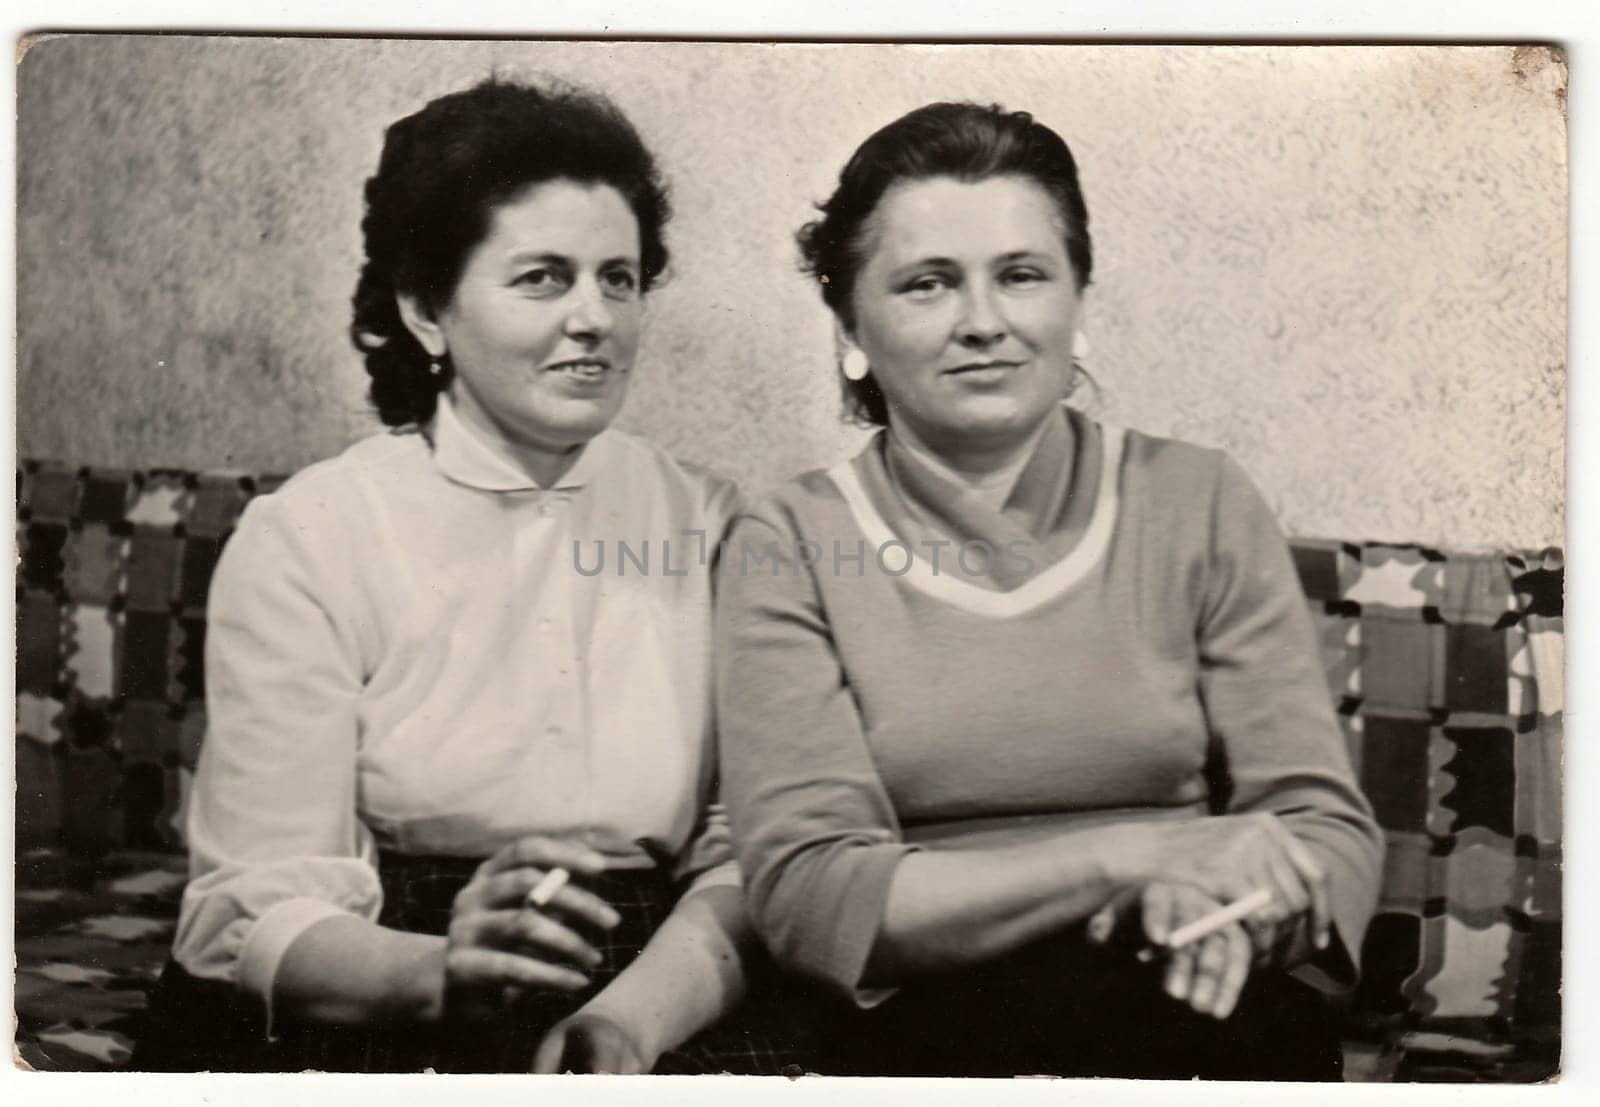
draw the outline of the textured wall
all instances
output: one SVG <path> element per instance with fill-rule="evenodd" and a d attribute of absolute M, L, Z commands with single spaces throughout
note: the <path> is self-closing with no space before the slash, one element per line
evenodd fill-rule
<path fill-rule="evenodd" d="M 1565 71 L 1540 52 L 1491 49 L 948 47 L 447 43 L 107 37 L 45 40 L 28 50 L 19 72 L 19 451 L 89 463 L 287 470 L 333 452 L 374 426 L 363 405 L 364 374 L 343 335 L 359 250 L 360 190 L 389 121 L 492 70 L 555 74 L 609 91 L 657 149 L 675 189 L 674 279 L 651 298 L 648 337 L 624 424 L 757 486 L 839 456 L 856 436 L 838 420 L 827 315 L 795 266 L 791 236 L 861 137 L 928 99 L 975 98 L 1026 108 L 1065 134 L 1077 152 L 1091 209 L 1098 265 L 1086 317 L 1105 418 L 1234 450 L 1298 534 L 1412 540 L 1459 547 L 1562 543 L 1566 284 Z"/>

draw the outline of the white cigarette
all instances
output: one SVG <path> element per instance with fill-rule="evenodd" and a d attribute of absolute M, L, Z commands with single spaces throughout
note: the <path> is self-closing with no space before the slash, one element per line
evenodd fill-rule
<path fill-rule="evenodd" d="M 545 907 L 571 878 L 568 869 L 558 867 L 549 871 L 527 895 L 527 904 L 532 907 L 539 908 Z"/>
<path fill-rule="evenodd" d="M 1175 949 L 1188 945 L 1264 907 L 1271 902 L 1271 892 L 1266 888 L 1257 890 L 1172 932 L 1165 943 L 1166 948 Z"/>

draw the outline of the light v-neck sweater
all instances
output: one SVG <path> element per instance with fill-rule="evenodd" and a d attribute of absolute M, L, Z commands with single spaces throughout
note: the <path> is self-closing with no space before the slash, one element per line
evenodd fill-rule
<path fill-rule="evenodd" d="M 933 550 L 888 528 L 894 505 L 873 501 L 895 482 L 879 436 L 851 462 L 789 482 L 741 516 L 721 561 L 716 653 L 722 782 L 754 922 L 778 960 L 857 997 L 896 867 L 909 850 L 1000 845 L 1045 837 L 1103 821 L 1200 818 L 1212 813 L 1274 812 L 1327 871 L 1338 944 L 1354 960 L 1375 903 L 1382 841 L 1353 773 L 1317 657 L 1306 604 L 1273 514 L 1240 468 L 1219 451 L 1101 426 L 1099 461 L 1070 493 L 1094 502 L 1074 545 L 1055 549 L 1023 585 L 1003 593 L 965 579 L 957 547 L 942 548 L 941 571 L 931 569 Z M 1045 543 L 1010 553 L 1046 557 Z M 973 550 L 967 564 L 977 573 L 983 551 Z"/>

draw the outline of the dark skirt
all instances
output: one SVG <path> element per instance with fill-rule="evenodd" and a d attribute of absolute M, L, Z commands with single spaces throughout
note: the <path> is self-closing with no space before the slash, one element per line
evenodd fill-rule
<path fill-rule="evenodd" d="M 1336 1081 L 1343 1075 L 1337 1015 L 1324 996 L 1278 971 L 1253 975 L 1232 1015 L 1225 1022 L 1198 1014 L 1164 994 L 1162 965 L 1139 963 L 1130 952 L 1088 948 L 1079 928 L 1065 937 L 1041 943 L 983 968 L 918 980 L 877 1007 L 828 1021 L 817 1061 L 822 1071 L 849 1075 L 1006 1077 L 1020 1075 L 1185 1079 Z"/>
<path fill-rule="evenodd" d="M 540 992 L 525 999 L 494 1020 L 455 1023 L 342 1026 L 299 1024 L 280 1020 L 269 1042 L 260 1002 L 225 983 L 199 979 L 170 960 L 153 997 L 129 1067 L 147 1071 L 260 1071 L 401 1072 L 527 1072 L 544 1032 L 587 1002 L 628 966 L 669 914 L 677 899 L 672 882 L 657 870 L 610 873 L 580 882 L 615 908 L 622 920 L 597 946 L 604 960 L 580 993 Z M 812 1067 L 808 989 L 779 975 L 763 954 L 747 956 L 748 999 L 735 1013 L 658 1060 L 656 1072 L 680 1073 L 791 1074 Z M 379 859 L 384 902 L 379 924 L 393 929 L 439 935 L 447 933 L 453 899 L 474 874 L 478 860 L 385 854 Z"/>

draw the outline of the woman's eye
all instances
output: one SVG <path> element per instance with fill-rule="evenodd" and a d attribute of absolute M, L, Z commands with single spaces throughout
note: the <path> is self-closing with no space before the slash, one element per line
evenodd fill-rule
<path fill-rule="evenodd" d="M 1048 280 L 1047 275 L 1037 269 L 1027 268 L 1008 270 L 1003 278 L 1008 285 L 1025 287 L 1037 284 Z"/>
<path fill-rule="evenodd" d="M 520 275 L 516 281 L 518 286 L 537 292 L 545 292 L 554 290 L 565 285 L 560 273 L 550 268 L 536 268 L 528 271 Z"/>
<path fill-rule="evenodd" d="M 637 290 L 639 284 L 638 279 L 630 270 L 615 270 L 602 275 L 602 280 L 606 287 L 612 291 L 624 293 L 631 293 Z"/>
<path fill-rule="evenodd" d="M 950 282 L 943 275 L 930 274 L 913 279 L 902 286 L 902 292 L 915 299 L 926 299 L 934 296 L 950 286 Z"/>

